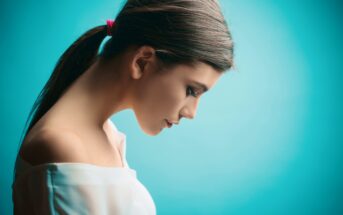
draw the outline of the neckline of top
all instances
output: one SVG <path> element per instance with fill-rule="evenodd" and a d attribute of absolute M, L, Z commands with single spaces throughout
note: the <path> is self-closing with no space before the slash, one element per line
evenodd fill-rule
<path fill-rule="evenodd" d="M 46 167 L 51 167 L 49 166 L 61 168 L 66 167 L 78 167 L 76 166 L 83 167 L 88 167 L 94 169 L 103 170 L 107 170 L 126 171 L 131 171 L 135 173 L 135 169 L 133 169 L 127 166 L 122 167 L 104 166 L 89 163 L 79 162 L 54 162 L 44 163 L 36 165 L 33 165 L 28 162 L 22 158 L 18 154 L 17 161 L 17 165 L 19 171 L 23 170 L 24 171 Z"/>

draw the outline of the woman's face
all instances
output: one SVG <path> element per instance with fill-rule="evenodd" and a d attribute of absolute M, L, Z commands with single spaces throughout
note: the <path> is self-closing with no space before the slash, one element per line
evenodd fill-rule
<path fill-rule="evenodd" d="M 191 119 L 195 117 L 198 104 L 202 94 L 208 89 L 212 88 L 219 78 L 221 74 L 205 63 L 200 62 L 194 67 L 183 65 L 179 65 L 171 69 L 160 72 L 149 72 L 138 81 L 135 90 L 135 96 L 133 109 L 139 124 L 144 132 L 152 136 L 158 134 L 163 129 L 168 127 L 166 120 L 177 124 L 183 116 L 184 117 Z"/>

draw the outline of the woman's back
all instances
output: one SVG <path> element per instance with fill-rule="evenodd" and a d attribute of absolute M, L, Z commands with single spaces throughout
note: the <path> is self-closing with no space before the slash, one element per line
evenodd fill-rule
<path fill-rule="evenodd" d="M 27 142 L 22 154 L 18 154 L 15 167 L 15 179 L 12 185 L 13 193 L 14 210 L 15 214 L 53 214 L 57 213 L 62 214 L 155 214 L 156 211 L 154 203 L 147 189 L 141 184 L 137 178 L 135 170 L 130 168 L 126 160 L 126 136 L 116 129 L 115 125 L 109 120 L 107 121 L 112 128 L 112 133 L 117 139 L 117 147 L 120 154 L 120 163 L 123 167 L 98 165 L 89 162 L 89 157 L 84 152 L 81 146 L 82 143 L 76 134 L 66 132 L 61 135 L 56 135 L 56 131 L 40 130 L 35 136 L 31 133 L 31 142 Z M 40 158 L 31 160 L 36 164 L 32 164 L 23 158 L 21 155 L 33 156 L 37 151 Z M 48 152 L 45 156 L 43 152 Z"/>
<path fill-rule="evenodd" d="M 103 126 L 103 130 L 99 131 L 85 128 L 85 126 L 78 125 L 74 125 L 66 120 L 62 123 L 58 123 L 62 120 L 57 121 L 53 119 L 62 117 L 49 115 L 50 112 L 43 116 L 32 128 L 28 133 L 21 146 L 19 153 L 21 157 L 32 165 L 36 165 L 53 162 L 78 162 L 89 163 L 102 166 L 121 167 L 123 166 L 117 146 L 119 139 L 113 130 L 113 124 L 111 120 L 107 120 Z"/>

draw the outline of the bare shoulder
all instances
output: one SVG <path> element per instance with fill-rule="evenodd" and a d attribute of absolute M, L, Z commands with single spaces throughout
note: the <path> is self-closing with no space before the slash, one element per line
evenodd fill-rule
<path fill-rule="evenodd" d="M 64 129 L 66 130 L 48 128 L 44 128 L 35 134 L 27 143 L 22 145 L 20 152 L 20 156 L 25 160 L 31 164 L 36 165 L 45 163 L 58 162 L 84 162 L 87 158 L 84 148 L 82 147 L 81 140 L 78 135 L 73 132 L 69 130 Z"/>

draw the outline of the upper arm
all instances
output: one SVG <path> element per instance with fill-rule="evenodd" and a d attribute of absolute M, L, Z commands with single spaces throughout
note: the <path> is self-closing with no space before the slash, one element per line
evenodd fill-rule
<path fill-rule="evenodd" d="M 21 156 L 28 162 L 33 165 L 55 162 L 81 162 L 86 159 L 86 155 L 81 144 L 81 140 L 77 135 L 70 131 L 58 131 L 50 129 L 44 129 L 34 136 L 26 146 L 22 148 L 21 152 Z"/>

